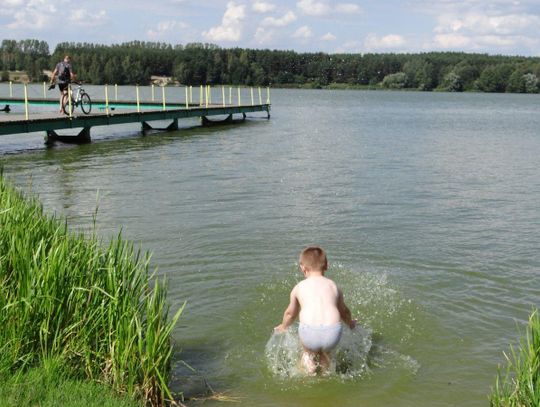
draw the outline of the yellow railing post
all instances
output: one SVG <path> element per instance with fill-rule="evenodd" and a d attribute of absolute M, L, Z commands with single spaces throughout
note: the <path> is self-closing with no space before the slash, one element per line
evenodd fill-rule
<path fill-rule="evenodd" d="M 229 86 L 229 105 L 232 105 L 232 86 Z"/>
<path fill-rule="evenodd" d="M 242 105 L 241 104 L 241 94 L 240 87 L 238 87 L 238 106 Z"/>
<path fill-rule="evenodd" d="M 162 91 L 162 103 L 163 109 L 161 110 L 166 110 L 166 102 L 165 89 L 165 85 L 161 85 Z"/>
<path fill-rule="evenodd" d="M 203 106 L 204 101 L 203 100 L 203 85 L 200 85 L 199 100 L 199 105 L 202 106 Z"/>
<path fill-rule="evenodd" d="M 46 82 L 43 82 L 43 96 L 45 100 L 46 98 Z"/>
<path fill-rule="evenodd" d="M 140 106 L 139 89 L 139 85 L 136 85 L 136 100 L 137 108 L 137 112 L 140 112 Z"/>
<path fill-rule="evenodd" d="M 261 87 L 258 87 L 258 93 L 259 101 L 259 105 L 262 105 L 262 96 Z"/>
<path fill-rule="evenodd" d="M 223 84 L 222 87 L 222 103 L 224 108 L 226 106 L 225 95 L 225 88 Z"/>
<path fill-rule="evenodd" d="M 108 90 L 108 85 L 105 85 L 105 107 L 106 113 L 108 116 L 109 112 L 109 107 Z"/>
<path fill-rule="evenodd" d="M 115 101 L 118 101 L 118 85 L 116 84 L 114 85 L 115 91 Z"/>
<path fill-rule="evenodd" d="M 254 98 L 253 87 L 250 87 L 251 104 L 253 107 L 254 105 Z"/>
<path fill-rule="evenodd" d="M 9 81 L 9 85 L 10 97 L 13 97 L 13 92 L 12 81 Z"/>
<path fill-rule="evenodd" d="M 68 84 L 68 93 L 67 91 L 68 102 L 69 116 L 71 119 L 72 115 L 72 91 L 71 84 Z"/>
<path fill-rule="evenodd" d="M 189 107 L 189 90 L 187 86 L 185 88 L 185 106 L 187 110 Z"/>
<path fill-rule="evenodd" d="M 189 102 L 190 104 L 193 103 L 193 88 L 191 84 L 189 87 Z"/>
<path fill-rule="evenodd" d="M 207 85 L 208 89 L 208 102 L 211 106 L 212 102 L 212 90 L 211 85 Z"/>
<path fill-rule="evenodd" d="M 270 88 L 268 85 L 267 90 L 267 99 L 266 103 L 269 104 L 270 104 Z"/>
<path fill-rule="evenodd" d="M 155 96 L 154 85 L 152 82 L 151 87 L 151 100 L 154 101 L 155 101 Z"/>
<path fill-rule="evenodd" d="M 206 89 L 206 95 L 205 106 L 208 107 L 209 103 L 209 87 L 207 84 Z"/>
<path fill-rule="evenodd" d="M 29 119 L 28 102 L 28 98 L 27 85 L 25 82 L 24 87 L 24 99 L 25 113 L 25 117 L 27 121 Z"/>

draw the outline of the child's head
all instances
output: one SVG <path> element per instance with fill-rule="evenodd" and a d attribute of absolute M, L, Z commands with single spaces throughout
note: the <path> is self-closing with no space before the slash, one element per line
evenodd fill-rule
<path fill-rule="evenodd" d="M 316 246 L 311 246 L 306 248 L 301 252 L 299 262 L 301 266 L 311 271 L 318 271 L 325 272 L 328 266 L 326 254 L 324 250 L 320 247 Z"/>

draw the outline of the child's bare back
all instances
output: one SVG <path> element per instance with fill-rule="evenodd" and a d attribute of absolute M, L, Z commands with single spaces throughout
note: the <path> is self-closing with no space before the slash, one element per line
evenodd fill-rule
<path fill-rule="evenodd" d="M 299 302 L 300 306 L 299 321 L 304 324 L 316 326 L 319 325 L 333 325 L 339 323 L 341 318 L 338 308 L 339 291 L 335 283 L 331 280 L 323 276 L 316 275 L 306 279 L 297 284 L 293 291 L 296 290 L 295 295 Z"/>

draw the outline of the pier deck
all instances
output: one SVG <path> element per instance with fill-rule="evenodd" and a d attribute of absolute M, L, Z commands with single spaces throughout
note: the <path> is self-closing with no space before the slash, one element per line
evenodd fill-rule
<path fill-rule="evenodd" d="M 66 142 L 90 142 L 90 127 L 99 126 L 132 123 L 141 123 L 143 130 L 151 129 L 153 127 L 147 122 L 156 121 L 171 121 L 170 125 L 163 130 L 173 130 L 178 129 L 178 119 L 201 117 L 204 123 L 209 116 L 227 116 L 228 121 L 232 120 L 234 114 L 241 114 L 244 119 L 247 112 L 266 112 L 269 119 L 270 115 L 270 104 L 237 105 L 212 105 L 204 106 L 196 105 L 168 104 L 165 109 L 160 102 L 140 102 L 138 109 L 135 102 L 125 101 L 110 102 L 107 107 L 102 101 L 94 101 L 91 114 L 85 115 L 77 109 L 71 117 L 59 113 L 41 112 L 34 112 L 26 118 L 24 113 L 0 113 L 0 135 L 46 131 L 48 141 L 60 140 Z M 32 105 L 45 105 L 58 106 L 58 101 L 51 99 L 38 99 L 27 101 Z M 62 129 L 82 129 L 78 134 L 71 136 L 58 136 L 54 131 Z M 0 107 L 21 104 L 21 99 L 3 98 L 0 102 Z"/>

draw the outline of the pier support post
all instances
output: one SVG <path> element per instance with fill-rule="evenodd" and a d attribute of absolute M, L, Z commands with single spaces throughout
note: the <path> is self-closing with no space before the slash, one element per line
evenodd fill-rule
<path fill-rule="evenodd" d="M 224 120 L 220 120 L 216 121 L 210 120 L 205 116 L 201 116 L 201 124 L 204 126 L 220 125 L 225 124 L 229 124 L 234 122 L 232 113 L 231 115 L 230 113 Z"/>
<path fill-rule="evenodd" d="M 45 144 L 49 145 L 55 143 L 53 142 L 60 141 L 65 143 L 80 144 L 85 144 L 91 142 L 90 131 L 90 127 L 85 127 L 76 135 L 61 135 L 57 134 L 54 130 L 46 130 Z"/>
<path fill-rule="evenodd" d="M 143 132 L 151 130 L 172 131 L 178 130 L 179 129 L 178 124 L 178 118 L 176 118 L 172 120 L 171 124 L 168 126 L 164 128 L 156 128 L 151 125 L 147 122 L 143 121 L 142 124 L 142 130 Z"/>

